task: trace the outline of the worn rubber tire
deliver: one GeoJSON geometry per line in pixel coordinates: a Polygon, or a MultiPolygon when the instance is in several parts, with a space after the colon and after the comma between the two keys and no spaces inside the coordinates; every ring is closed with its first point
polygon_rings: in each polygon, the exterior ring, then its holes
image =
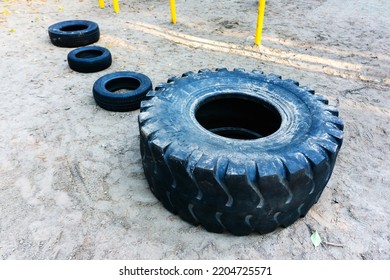
{"type": "Polygon", "coordinates": [[[96,102],[99,106],[107,110],[112,111],[124,112],[138,109],[140,107],[140,103],[151,89],[152,91],[152,83],[149,77],[141,73],[126,71],[119,71],[102,76],[93,84],[93,95],[96,102]],[[118,93],[119,90],[125,90],[125,92],[118,93]]]}
{"type": "Polygon", "coordinates": [[[49,38],[53,45],[60,47],[79,47],[87,45],[94,43],[98,41],[100,37],[100,32],[98,24],[92,21],[82,20],[69,20],[56,23],[48,27],[49,38]]]}
{"type": "Polygon", "coordinates": [[[219,233],[227,231],[235,235],[245,235],[255,232],[262,234],[269,233],[280,227],[287,227],[306,214],[318,200],[331,175],[343,138],[343,123],[336,108],[330,106],[325,98],[291,80],[283,80],[277,75],[266,75],[258,71],[247,72],[241,69],[230,71],[223,68],[216,71],[202,70],[198,73],[187,72],[180,78],[173,77],[149,93],[141,104],[139,118],[140,146],[144,171],[152,192],[168,210],[194,225],[202,225],[206,230],[219,233]]]}
{"type": "Polygon", "coordinates": [[[80,47],[69,52],[67,58],[69,66],[72,70],[83,73],[91,73],[101,71],[111,66],[112,62],[112,57],[110,52],[108,49],[98,46],[87,46],[85,47],[80,47]]]}

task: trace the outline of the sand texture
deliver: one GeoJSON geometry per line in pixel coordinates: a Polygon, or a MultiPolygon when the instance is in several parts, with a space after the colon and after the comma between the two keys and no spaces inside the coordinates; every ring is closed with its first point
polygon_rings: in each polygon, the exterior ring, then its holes
{"type": "Polygon", "coordinates": [[[171,24],[168,1],[157,0],[143,1],[139,0],[119,1],[121,10],[118,15],[113,12],[111,1],[106,1],[106,9],[99,9],[96,1],[79,0],[27,1],[7,0],[0,3],[0,259],[304,259],[390,259],[390,91],[390,0],[327,0],[267,1],[262,47],[253,46],[257,12],[257,1],[240,0],[228,1],[185,0],[177,1],[177,25],[171,24]],[[96,79],[107,73],[126,70],[140,72],[149,76],[155,86],[173,76],[179,76],[184,72],[217,67],[257,69],[297,81],[329,99],[330,104],[337,107],[345,124],[344,140],[333,174],[320,199],[305,217],[288,227],[266,235],[253,234],[245,237],[208,233],[203,228],[190,225],[163,208],[150,191],[143,172],[139,147],[138,110],[124,113],[110,112],[97,106],[92,96],[92,86],[96,79]],[[55,47],[49,40],[48,27],[54,23],[70,19],[83,19],[98,22],[101,33],[100,41],[93,44],[109,48],[113,57],[112,67],[97,73],[84,74],[70,70],[66,56],[71,49],[55,47]],[[324,242],[318,247],[314,247],[309,237],[317,230],[324,242]]]}

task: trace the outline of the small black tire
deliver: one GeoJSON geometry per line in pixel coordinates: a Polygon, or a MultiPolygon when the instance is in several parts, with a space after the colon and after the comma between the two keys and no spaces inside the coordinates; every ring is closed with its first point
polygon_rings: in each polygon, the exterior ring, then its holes
{"type": "Polygon", "coordinates": [[[102,76],[93,84],[93,95],[97,104],[104,109],[111,111],[123,112],[135,110],[139,108],[141,102],[149,91],[152,90],[152,83],[149,77],[141,73],[126,71],[119,71],[102,76]]]}
{"type": "Polygon", "coordinates": [[[100,32],[98,24],[92,21],[82,20],[69,20],[56,23],[48,27],[49,38],[53,45],[60,47],[69,47],[67,48],[78,47],[88,45],[94,43],[98,41],[100,37],[100,32]]]}
{"type": "Polygon", "coordinates": [[[269,233],[280,227],[286,227],[305,215],[318,200],[331,176],[343,138],[343,125],[336,108],[329,106],[326,98],[314,94],[313,90],[299,86],[297,82],[290,80],[282,80],[280,76],[264,74],[258,71],[247,72],[241,69],[230,71],[223,67],[217,71],[203,70],[196,74],[189,71],[180,78],[171,78],[148,93],[141,105],[138,121],[140,134],[140,148],[145,176],[152,192],[168,210],[194,225],[201,225],[208,231],[220,233],[226,231],[236,235],[245,235],[255,232],[262,234],[269,233]]]}
{"type": "Polygon", "coordinates": [[[91,73],[101,71],[111,66],[112,62],[112,57],[110,52],[108,49],[98,46],[87,46],[85,47],[80,47],[69,52],[67,58],[69,66],[72,70],[83,73],[91,73]]]}

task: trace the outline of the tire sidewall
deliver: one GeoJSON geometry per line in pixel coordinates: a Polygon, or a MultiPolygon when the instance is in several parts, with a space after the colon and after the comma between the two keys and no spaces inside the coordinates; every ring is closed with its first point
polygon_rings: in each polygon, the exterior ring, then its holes
{"type": "Polygon", "coordinates": [[[69,52],[67,57],[70,68],[74,70],[79,72],[83,72],[87,73],[100,71],[105,69],[109,67],[112,63],[112,59],[111,54],[109,50],[105,48],[97,46],[89,46],[87,47],[81,47],[76,49],[69,52]],[[100,51],[102,54],[95,57],[82,58],[84,57],[78,57],[79,54],[85,52],[89,51],[100,51]]]}
{"type": "Polygon", "coordinates": [[[168,139],[172,139],[174,143],[179,143],[183,147],[191,147],[196,146],[211,157],[221,157],[221,150],[232,161],[241,160],[255,160],[269,156],[283,155],[287,152],[299,151],[307,138],[321,134],[320,129],[322,125],[320,106],[306,94],[297,95],[279,85],[277,81],[267,81],[256,76],[255,79],[242,74],[221,73],[217,72],[211,77],[205,74],[202,78],[192,79],[191,77],[183,78],[174,85],[161,92],[158,99],[163,100],[156,109],[156,114],[175,117],[159,118],[159,124],[168,139]],[[202,102],[209,98],[216,98],[229,95],[239,95],[243,98],[256,99],[267,102],[274,106],[282,117],[281,127],[272,135],[254,140],[241,140],[222,137],[207,130],[199,124],[195,117],[195,112],[202,102]],[[225,80],[229,81],[228,85],[223,85],[225,80]]]}
{"type": "Polygon", "coordinates": [[[82,34],[88,34],[92,32],[95,32],[98,28],[98,27],[97,23],[91,21],[85,20],[67,20],[69,21],[64,21],[54,24],[49,27],[49,32],[53,34],[55,34],[59,36],[78,36],[82,34]],[[60,30],[66,27],[72,26],[74,25],[85,25],[88,27],[87,28],[80,30],[72,31],[68,31],[60,30]]]}
{"type": "Polygon", "coordinates": [[[69,21],[64,21],[51,25],[48,29],[49,37],[52,44],[59,47],[68,47],[66,48],[74,47],[78,47],[88,45],[94,43],[98,41],[100,37],[100,32],[98,24],[94,22],[86,20],[67,20],[69,21]],[[78,25],[83,25],[85,28],[73,30],[70,28],[67,30],[63,30],[64,28],[69,27],[74,27],[78,25]]]}
{"type": "Polygon", "coordinates": [[[146,94],[152,87],[151,80],[145,75],[140,73],[127,71],[119,71],[121,72],[116,72],[105,75],[101,77],[94,83],[93,90],[94,94],[99,96],[103,98],[126,99],[132,98],[137,99],[137,97],[143,98],[146,94]],[[129,78],[137,80],[140,84],[139,87],[131,91],[121,94],[117,94],[110,91],[106,88],[107,83],[112,82],[116,80],[123,78],[129,78]]]}

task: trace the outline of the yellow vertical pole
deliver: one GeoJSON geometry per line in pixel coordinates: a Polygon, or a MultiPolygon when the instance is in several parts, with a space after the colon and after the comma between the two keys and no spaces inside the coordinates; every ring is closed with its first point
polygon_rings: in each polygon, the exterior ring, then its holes
{"type": "Polygon", "coordinates": [[[175,0],[170,0],[170,7],[172,22],[174,25],[176,22],[176,11],[175,0]]]}
{"type": "Polygon", "coordinates": [[[105,5],[104,4],[104,0],[99,0],[99,8],[103,9],[105,5]]]}
{"type": "Polygon", "coordinates": [[[264,20],[264,16],[265,10],[266,0],[259,0],[258,14],[256,32],[255,39],[254,41],[255,45],[259,45],[261,44],[262,34],[263,24],[264,20]]]}
{"type": "Polygon", "coordinates": [[[119,13],[120,11],[118,0],[113,0],[113,8],[115,13],[119,13]]]}

